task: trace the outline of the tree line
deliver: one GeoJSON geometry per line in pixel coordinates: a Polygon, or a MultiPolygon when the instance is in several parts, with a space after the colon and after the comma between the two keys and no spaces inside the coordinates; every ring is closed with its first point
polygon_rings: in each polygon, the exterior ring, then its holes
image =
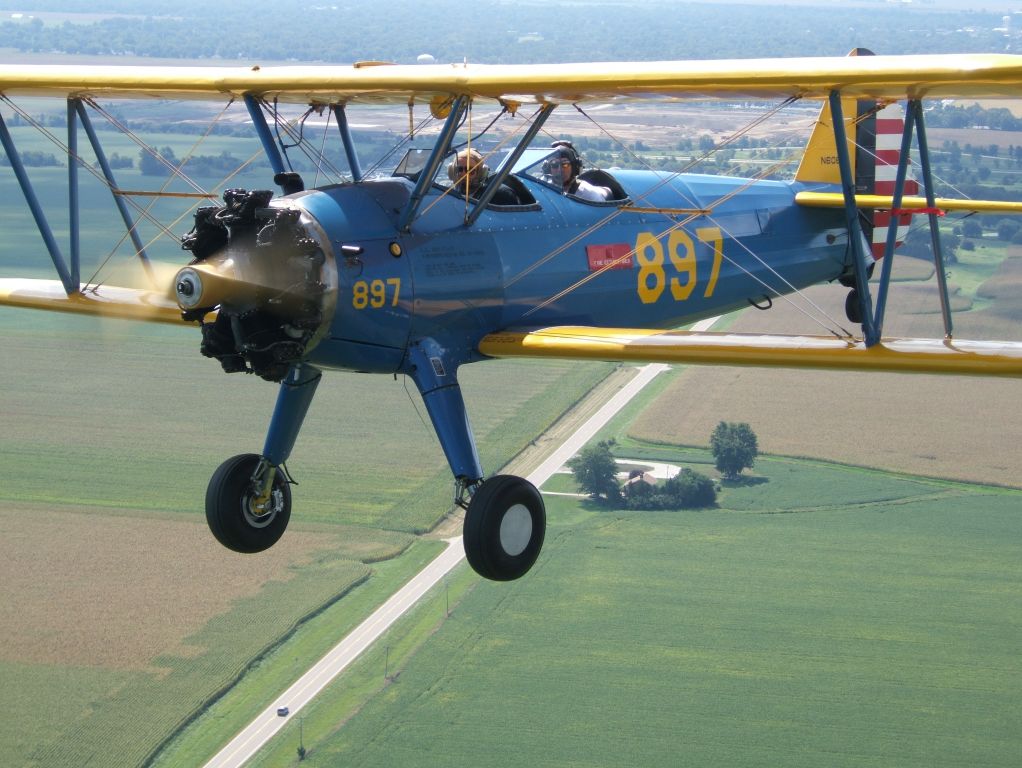
{"type": "Polygon", "coordinates": [[[437,0],[426,5],[389,0],[363,4],[309,4],[299,0],[278,0],[270,4],[254,4],[245,0],[219,0],[214,6],[195,0],[180,0],[169,7],[104,0],[89,4],[71,0],[47,0],[35,4],[35,11],[91,14],[51,24],[29,16],[0,24],[0,46],[26,52],[256,61],[296,61],[349,63],[360,60],[385,60],[413,64],[420,53],[431,53],[439,62],[522,63],[573,61],[696,59],[785,56],[845,55],[852,48],[865,46],[879,53],[927,53],[1018,50],[1022,41],[997,30],[1001,25],[1001,13],[886,4],[842,7],[839,20],[829,4],[792,6],[695,3],[680,4],[666,0],[639,0],[629,3],[594,0],[577,3],[510,3],[487,0],[467,4],[456,0],[437,0]]]}

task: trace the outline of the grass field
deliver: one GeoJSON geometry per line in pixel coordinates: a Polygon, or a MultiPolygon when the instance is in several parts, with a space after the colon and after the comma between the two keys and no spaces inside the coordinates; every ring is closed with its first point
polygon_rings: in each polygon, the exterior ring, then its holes
{"type": "MultiPolygon", "coordinates": [[[[391,662],[392,684],[382,680],[383,658],[372,657],[351,678],[376,678],[376,694],[356,713],[345,703],[346,677],[304,713],[304,738],[310,766],[694,765],[775,766],[1014,766],[1022,747],[1022,675],[1017,658],[1022,612],[1022,493],[955,485],[816,463],[760,457],[754,483],[725,489],[717,510],[683,513],[601,513],[578,501],[548,496],[551,530],[538,567],[519,583],[494,585],[463,575],[449,589],[458,599],[446,621],[442,592],[384,641],[393,648],[408,646],[407,661],[391,662]]],[[[256,766],[293,765],[298,736],[293,723],[256,766]]],[[[693,451],[680,451],[676,461],[707,460],[693,451]]],[[[670,449],[649,445],[647,450],[667,459],[670,449]]]]}
{"type": "MultiPolygon", "coordinates": [[[[332,375],[320,390],[290,464],[298,482],[291,528],[277,548],[252,558],[226,552],[210,538],[202,516],[203,489],[214,467],[228,455],[260,449],[277,387],[241,375],[230,379],[197,352],[197,339],[189,332],[6,310],[0,311],[6,363],[0,371],[0,453],[9,471],[0,487],[5,535],[0,541],[0,580],[6,585],[0,608],[0,688],[23,691],[17,710],[0,723],[0,752],[10,765],[139,765],[177,728],[309,616],[335,603],[329,632],[321,630],[311,655],[365,615],[439,548],[438,542],[409,546],[447,513],[451,496],[450,473],[413,390],[383,377],[332,375]]],[[[608,371],[608,366],[501,364],[466,369],[463,381],[486,466],[499,468],[608,371]],[[488,395],[499,384],[504,395],[497,404],[488,395]]],[[[262,705],[262,691],[231,713],[240,719],[262,705]]],[[[295,668],[291,657],[269,679],[281,683],[295,668]]]]}

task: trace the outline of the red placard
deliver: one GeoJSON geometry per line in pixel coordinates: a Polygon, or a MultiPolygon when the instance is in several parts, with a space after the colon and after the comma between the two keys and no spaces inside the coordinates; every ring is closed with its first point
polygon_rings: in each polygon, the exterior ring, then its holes
{"type": "Polygon", "coordinates": [[[588,261],[589,271],[595,271],[606,269],[633,269],[633,258],[632,249],[630,244],[618,243],[616,244],[586,245],[588,261]]]}

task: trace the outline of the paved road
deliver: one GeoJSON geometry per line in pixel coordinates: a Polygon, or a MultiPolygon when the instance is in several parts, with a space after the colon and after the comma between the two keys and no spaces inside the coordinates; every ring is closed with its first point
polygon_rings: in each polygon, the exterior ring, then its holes
{"type": "MultiPolygon", "coordinates": [[[[282,694],[247,727],[206,764],[205,768],[240,768],[259,749],[323,689],[464,558],[461,537],[448,539],[448,548],[346,637],[318,663],[282,694]],[[277,716],[277,709],[280,705],[289,707],[289,716],[277,716]]],[[[539,487],[579,450],[649,383],[670,366],[659,364],[649,364],[640,369],[636,376],[621,389],[547,458],[527,479],[539,487]]]]}
{"type": "Polygon", "coordinates": [[[448,541],[448,548],[349,634],[322,659],[281,695],[212,759],[206,764],[206,768],[236,768],[241,766],[324,688],[390,627],[402,615],[465,557],[460,537],[448,541]],[[288,706],[290,713],[287,717],[278,716],[277,708],[281,706],[288,706]]]}

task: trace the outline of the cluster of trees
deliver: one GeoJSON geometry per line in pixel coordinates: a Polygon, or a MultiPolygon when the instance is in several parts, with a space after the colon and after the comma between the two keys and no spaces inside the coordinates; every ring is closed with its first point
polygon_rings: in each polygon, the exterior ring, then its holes
{"type": "Polygon", "coordinates": [[[623,506],[628,509],[641,510],[663,510],[710,507],[716,503],[716,488],[712,479],[689,468],[683,468],[677,475],[655,486],[640,482],[630,484],[623,498],[623,506]]]}
{"type": "MultiPolygon", "coordinates": [[[[20,157],[23,165],[27,167],[54,167],[62,165],[54,154],[40,151],[25,151],[20,153],[20,157]]],[[[10,161],[6,153],[0,152],[0,166],[11,166],[10,161]]]]}
{"type": "Polygon", "coordinates": [[[1000,107],[985,108],[977,104],[965,105],[939,102],[927,108],[925,118],[927,126],[932,127],[962,128],[979,127],[988,128],[993,130],[1016,131],[1022,130],[1022,118],[1015,117],[1008,109],[1000,107]]]}
{"type": "MultiPolygon", "coordinates": [[[[629,483],[623,489],[617,478],[618,466],[613,453],[616,442],[612,439],[589,444],[567,463],[580,489],[601,504],[617,508],[652,510],[698,508],[713,506],[716,501],[717,490],[712,478],[685,467],[676,476],[655,485],[643,481],[641,472],[633,473],[629,483]]],[[[758,441],[749,424],[720,421],[711,435],[710,443],[716,467],[724,479],[730,481],[737,480],[744,469],[753,467],[758,451],[758,441]]]]}
{"type": "MultiPolygon", "coordinates": [[[[217,155],[193,155],[188,158],[185,170],[189,175],[204,176],[221,176],[232,172],[240,166],[242,161],[225,151],[217,155]]],[[[172,169],[180,165],[181,161],[170,146],[165,146],[159,150],[159,158],[152,153],[145,150],[140,150],[140,162],[139,169],[143,175],[156,176],[168,176],[172,173],[172,169]]]]}

